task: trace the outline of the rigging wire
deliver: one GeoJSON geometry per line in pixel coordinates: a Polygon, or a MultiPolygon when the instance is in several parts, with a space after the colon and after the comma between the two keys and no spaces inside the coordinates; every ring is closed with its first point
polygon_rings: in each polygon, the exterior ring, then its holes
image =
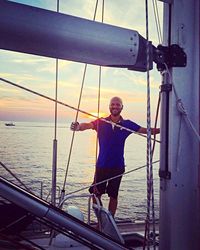
{"type": "MultiPolygon", "coordinates": [[[[67,177],[69,169],[70,162],[71,158],[72,151],[74,140],[75,135],[75,131],[73,131],[72,136],[70,147],[68,158],[66,170],[64,179],[63,186],[61,194],[61,200],[62,198],[65,194],[65,189],[67,177]]],[[[85,64],[82,80],[80,93],[79,97],[77,110],[75,118],[75,122],[77,122],[80,108],[81,101],[82,97],[83,87],[85,82],[85,78],[87,69],[87,64],[85,64]]],[[[93,21],[95,20],[97,11],[98,4],[98,0],[97,0],[95,5],[95,9],[94,14],[93,21]]]]}
{"type": "MultiPolygon", "coordinates": [[[[98,96],[97,113],[98,118],[100,115],[100,109],[101,93],[101,84],[102,72],[102,68],[103,67],[99,66],[99,73],[98,90],[98,96]]],[[[98,152],[98,132],[96,135],[96,143],[95,158],[95,162],[97,162],[98,152]]],[[[103,24],[104,20],[104,0],[102,0],[102,14],[101,21],[103,24]]],[[[96,183],[96,168],[95,166],[94,180],[94,184],[97,184],[96,183]]],[[[97,132],[99,128],[99,123],[97,123],[97,132]]],[[[96,185],[95,186],[94,190],[96,187],[96,185]]]]}
{"type": "Polygon", "coordinates": [[[153,7],[155,20],[157,32],[159,44],[162,44],[162,41],[161,28],[159,16],[157,2],[156,0],[152,0],[153,7]]]}
{"type": "Polygon", "coordinates": [[[7,165],[3,164],[0,160],[0,165],[13,177],[20,183],[18,184],[20,184],[29,192],[33,194],[34,193],[30,190],[31,189],[27,187],[16,175],[17,174],[15,174],[7,167],[5,166],[7,165]]]}
{"type": "Polygon", "coordinates": [[[161,29],[160,19],[159,15],[157,2],[159,1],[155,0],[155,4],[157,16],[158,22],[159,32],[160,34],[161,44],[163,41],[161,29]]]}
{"type": "MultiPolygon", "coordinates": [[[[61,195],[62,197],[65,193],[65,189],[67,177],[70,163],[72,151],[74,140],[75,135],[75,131],[73,131],[72,134],[71,142],[69,152],[67,164],[65,175],[64,179],[63,186],[61,193],[61,195]]],[[[75,122],[77,122],[79,111],[81,100],[82,95],[83,87],[85,81],[85,77],[87,69],[87,64],[85,64],[83,76],[81,86],[80,94],[78,104],[78,108],[76,113],[75,122]]]]}
{"type": "MultiPolygon", "coordinates": [[[[97,115],[99,119],[100,114],[100,110],[101,94],[101,86],[102,72],[102,68],[103,67],[99,66],[99,73],[98,88],[98,98],[97,111],[97,115]]],[[[104,0],[102,0],[102,14],[101,21],[103,24],[104,20],[104,0]]],[[[98,136],[97,134],[96,141],[96,160],[97,162],[98,146],[98,136]]],[[[98,132],[98,128],[97,126],[97,130],[98,132]]],[[[97,125],[98,127],[98,122],[97,125]]]]}
{"type": "MultiPolygon", "coordinates": [[[[57,102],[59,104],[69,108],[73,110],[77,111],[77,110],[82,113],[88,115],[97,119],[99,117],[95,115],[80,109],[78,109],[75,107],[63,102],[58,100],[56,101],[55,99],[40,93],[30,89],[22,86],[11,81],[5,79],[1,77],[0,76],[0,81],[7,83],[11,85],[19,88],[24,90],[41,97],[46,99],[50,101],[57,102]]],[[[105,119],[105,118],[101,118],[99,119],[105,122],[121,129],[123,129],[135,134],[136,134],[142,137],[146,138],[146,136],[135,131],[122,126],[111,121],[105,119]]],[[[156,142],[161,143],[159,140],[155,140],[156,142]]],[[[154,140],[153,138],[150,140],[154,140]]]]}

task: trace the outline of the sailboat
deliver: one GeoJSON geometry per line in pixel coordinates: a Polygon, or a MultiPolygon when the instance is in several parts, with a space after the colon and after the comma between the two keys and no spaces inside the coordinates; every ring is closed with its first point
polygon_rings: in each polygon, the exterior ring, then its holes
{"type": "Polygon", "coordinates": [[[5,126],[14,126],[16,125],[12,122],[9,122],[5,123],[5,126]]]}
{"type": "MultiPolygon", "coordinates": [[[[159,250],[185,250],[192,249],[196,250],[200,248],[199,235],[200,230],[199,195],[199,80],[199,37],[200,33],[199,24],[199,1],[175,0],[163,0],[164,4],[164,40],[162,45],[156,48],[148,43],[150,54],[148,66],[146,59],[146,49],[147,41],[138,32],[96,22],[20,4],[1,0],[0,12],[2,20],[0,27],[1,35],[0,48],[8,50],[70,60],[98,65],[113,67],[121,67],[144,72],[151,69],[154,61],[162,74],[161,97],[161,133],[160,168],[159,172],[160,180],[160,208],[159,231],[159,250]],[[65,22],[67,32],[59,31],[60,24],[65,22]],[[96,39],[96,33],[102,34],[101,39],[96,39]],[[57,39],[48,39],[53,36],[57,39]],[[46,23],[52,28],[47,28],[46,23]],[[14,18],[10,19],[11,13],[14,18]],[[131,51],[132,57],[128,56],[131,51]],[[129,41],[125,38],[129,36],[129,41]],[[15,40],[11,39],[14,35],[15,40]]],[[[36,217],[48,226],[80,242],[79,249],[84,249],[85,246],[91,249],[126,249],[130,247],[117,239],[115,229],[115,238],[104,234],[92,228],[79,220],[9,182],[1,177],[0,182],[0,195],[20,207],[26,210],[30,216],[36,217]]],[[[152,249],[156,248],[155,244],[152,249]]]]}

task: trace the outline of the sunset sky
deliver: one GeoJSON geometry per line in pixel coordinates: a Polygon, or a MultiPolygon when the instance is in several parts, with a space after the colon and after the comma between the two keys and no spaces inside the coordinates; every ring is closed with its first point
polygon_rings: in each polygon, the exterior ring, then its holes
{"type": "MultiPolygon", "coordinates": [[[[102,79],[100,113],[101,117],[107,115],[109,112],[108,108],[109,100],[112,96],[120,96],[124,102],[124,109],[122,115],[126,118],[133,120],[144,126],[146,122],[146,73],[136,72],[125,69],[108,68],[102,67],[102,79]]],[[[55,59],[48,58],[13,52],[1,50],[0,55],[1,64],[0,71],[0,77],[14,82],[38,92],[53,98],[55,97],[55,59]]],[[[54,103],[51,102],[0,81],[0,120],[5,121],[46,121],[50,122],[54,121],[54,103]]],[[[105,0],[104,22],[110,24],[135,30],[145,37],[145,1],[139,0],[105,0]]],[[[59,60],[58,100],[66,103],[77,108],[81,83],[83,75],[84,64],[69,61],[59,60]]],[[[97,109],[98,81],[99,66],[89,65],[87,71],[81,104],[81,109],[94,114],[97,109]]],[[[93,18],[96,0],[60,0],[60,12],[89,19],[93,18]]],[[[154,69],[150,72],[151,82],[152,120],[154,120],[157,103],[161,77],[154,64],[154,69]]],[[[56,11],[57,0],[15,0],[17,2],[56,11]]],[[[149,24],[150,39],[156,47],[159,44],[153,12],[152,5],[152,1],[149,1],[149,24]]],[[[74,120],[75,115],[75,111],[69,109],[58,105],[58,120],[61,122],[69,122],[74,120]]],[[[158,1],[159,15],[162,29],[162,3],[158,1]]],[[[101,9],[102,1],[99,2],[97,21],[101,21],[101,9]]],[[[80,114],[80,121],[88,121],[93,118],[80,114]]]]}

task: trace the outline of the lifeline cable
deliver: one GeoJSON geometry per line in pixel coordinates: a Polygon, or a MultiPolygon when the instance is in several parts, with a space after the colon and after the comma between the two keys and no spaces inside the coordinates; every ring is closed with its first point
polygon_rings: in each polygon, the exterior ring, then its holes
{"type": "MultiPolygon", "coordinates": [[[[147,167],[147,165],[144,165],[136,168],[123,173],[124,174],[120,174],[116,176],[112,177],[108,179],[106,179],[100,182],[96,183],[96,185],[98,185],[103,183],[114,179],[128,174],[132,172],[134,172],[143,168],[147,167]]],[[[84,190],[94,186],[95,184],[91,185],[90,185],[80,189],[74,191],[67,194],[67,195],[71,195],[72,194],[77,193],[84,190]]],[[[152,162],[152,164],[155,164],[161,161],[159,160],[152,162]]]]}

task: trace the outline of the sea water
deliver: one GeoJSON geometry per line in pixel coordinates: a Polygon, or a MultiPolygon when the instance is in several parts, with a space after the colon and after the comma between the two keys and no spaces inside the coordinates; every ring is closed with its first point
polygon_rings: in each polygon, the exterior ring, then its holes
{"type": "MultiPolygon", "coordinates": [[[[14,127],[6,127],[4,122],[0,122],[0,161],[4,164],[27,186],[38,195],[41,195],[41,184],[43,188],[42,198],[46,199],[49,195],[51,188],[53,149],[53,142],[55,135],[54,124],[50,123],[24,122],[16,122],[14,127]]],[[[82,189],[78,194],[88,194],[88,186],[92,183],[95,168],[96,154],[96,132],[92,130],[81,132],[76,132],[72,149],[70,160],[69,159],[69,151],[73,133],[69,128],[70,124],[58,124],[57,131],[57,181],[58,191],[62,190],[66,172],[67,162],[69,161],[69,167],[66,181],[65,190],[66,194],[82,189]]],[[[119,202],[116,217],[119,219],[144,220],[146,216],[147,202],[146,167],[123,176],[119,194],[119,202]]],[[[134,170],[136,168],[146,165],[146,139],[135,134],[131,134],[126,140],[125,151],[126,171],[134,170]]],[[[154,189],[156,218],[158,218],[159,194],[159,180],[158,173],[159,163],[153,164],[154,174],[154,189]]],[[[86,213],[88,204],[86,198],[77,198],[74,200],[70,200],[69,202],[77,205],[86,213]]],[[[13,180],[10,175],[0,166],[0,174],[8,179],[13,180]]],[[[159,159],[159,145],[156,144],[153,162],[159,159]]],[[[103,199],[104,206],[108,205],[108,197],[104,194],[103,199]]]]}

